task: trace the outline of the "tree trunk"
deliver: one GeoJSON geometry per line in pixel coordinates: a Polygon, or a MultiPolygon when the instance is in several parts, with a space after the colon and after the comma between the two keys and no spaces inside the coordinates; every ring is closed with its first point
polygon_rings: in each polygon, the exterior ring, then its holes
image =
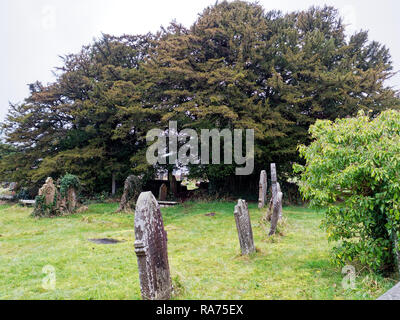
{"type": "Polygon", "coordinates": [[[116,185],[115,176],[115,172],[113,172],[112,175],[112,196],[114,196],[116,192],[116,185]]]}
{"type": "Polygon", "coordinates": [[[392,232],[393,242],[394,240],[395,261],[396,265],[399,276],[400,276],[400,251],[398,238],[397,233],[394,229],[392,232]]]}

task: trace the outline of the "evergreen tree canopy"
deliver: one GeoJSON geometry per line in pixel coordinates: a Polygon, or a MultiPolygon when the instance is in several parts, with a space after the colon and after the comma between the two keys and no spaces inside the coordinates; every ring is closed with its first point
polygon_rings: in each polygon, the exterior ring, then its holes
{"type": "MultiPolygon", "coordinates": [[[[355,115],[360,110],[372,111],[372,116],[387,108],[398,109],[399,101],[395,91],[384,84],[393,74],[391,58],[388,49],[375,41],[369,42],[367,31],[361,31],[348,38],[337,10],[332,7],[313,7],[308,10],[286,14],[277,11],[265,12],[260,5],[242,1],[224,2],[205,9],[190,29],[174,22],[156,34],[116,37],[106,35],[77,54],[64,57],[64,67],[58,70],[57,81],[46,86],[39,83],[31,84],[31,95],[21,105],[12,105],[3,127],[8,143],[18,149],[18,153],[1,159],[1,165],[12,179],[24,183],[36,183],[51,175],[57,177],[67,172],[78,175],[88,190],[100,190],[110,183],[112,172],[117,172],[121,180],[131,172],[138,174],[151,171],[145,159],[146,133],[151,128],[168,128],[168,120],[177,120],[180,129],[186,127],[198,130],[209,128],[247,128],[255,130],[256,171],[265,168],[269,162],[276,162],[282,174],[291,172],[291,163],[297,160],[297,145],[308,141],[308,127],[318,119],[333,119],[355,115]]],[[[193,167],[192,173],[221,183],[220,188],[233,187],[234,167],[213,165],[193,167]]]]}

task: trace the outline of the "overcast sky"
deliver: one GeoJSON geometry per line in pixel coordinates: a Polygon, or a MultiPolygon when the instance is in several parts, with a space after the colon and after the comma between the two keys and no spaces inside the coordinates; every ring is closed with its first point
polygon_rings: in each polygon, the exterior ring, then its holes
{"type": "MultiPolygon", "coordinates": [[[[189,27],[206,6],[216,3],[215,0],[78,0],[0,0],[0,34],[3,44],[0,53],[0,120],[3,120],[8,108],[8,101],[15,103],[23,101],[29,94],[27,84],[38,80],[44,83],[52,82],[54,78],[52,74],[53,67],[61,65],[59,55],[78,52],[81,46],[89,43],[100,36],[102,32],[115,35],[144,33],[158,30],[161,25],[165,26],[174,19],[189,27]]],[[[390,48],[396,71],[400,69],[400,20],[398,16],[400,11],[400,0],[288,0],[260,0],[259,2],[266,10],[277,9],[285,12],[308,8],[313,5],[331,4],[340,10],[348,26],[348,33],[351,34],[361,29],[369,31],[370,39],[377,40],[390,48]]],[[[400,90],[400,75],[396,75],[388,84],[400,90]]]]}

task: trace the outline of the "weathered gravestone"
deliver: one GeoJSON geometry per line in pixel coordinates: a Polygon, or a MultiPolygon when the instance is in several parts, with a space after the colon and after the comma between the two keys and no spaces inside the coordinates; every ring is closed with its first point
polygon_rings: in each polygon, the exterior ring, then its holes
{"type": "Polygon", "coordinates": [[[44,197],[44,204],[48,206],[54,203],[55,201],[56,191],[57,193],[56,187],[54,184],[53,179],[50,177],[48,177],[45,182],[45,183],[39,190],[38,195],[44,197]]]}
{"type": "Polygon", "coordinates": [[[269,234],[270,236],[276,233],[276,230],[279,219],[282,214],[281,207],[282,209],[282,199],[283,195],[280,191],[280,186],[278,186],[277,180],[276,167],[275,163],[271,163],[271,174],[272,196],[272,207],[271,226],[269,234]]]}
{"type": "Polygon", "coordinates": [[[172,194],[176,197],[178,193],[178,186],[177,181],[175,175],[172,174],[171,176],[170,183],[170,187],[172,194]]]}
{"type": "Polygon", "coordinates": [[[274,197],[273,205],[271,221],[271,226],[269,234],[269,236],[275,235],[277,227],[279,219],[279,214],[282,201],[282,197],[283,195],[280,191],[275,199],[274,197]]]}
{"type": "Polygon", "coordinates": [[[77,206],[77,199],[76,192],[75,188],[69,188],[67,192],[66,203],[66,207],[69,212],[73,212],[76,210],[77,206]]]}
{"type": "Polygon", "coordinates": [[[161,201],[165,201],[167,199],[168,191],[168,187],[164,183],[160,186],[159,195],[159,200],[161,201]]]}
{"type": "MultiPolygon", "coordinates": [[[[35,200],[35,209],[32,216],[51,216],[68,213],[75,213],[79,206],[78,199],[78,195],[80,188],[80,183],[78,177],[67,173],[66,175],[55,183],[51,177],[47,178],[46,182],[39,190],[38,195],[35,200]]],[[[80,212],[83,212],[88,207],[79,208],[80,212]]]]}
{"type": "Polygon", "coordinates": [[[259,191],[258,208],[260,208],[260,209],[264,207],[266,202],[267,190],[267,174],[265,170],[264,170],[260,172],[259,191]]]}
{"type": "Polygon", "coordinates": [[[45,183],[39,190],[38,195],[35,200],[35,208],[33,212],[33,216],[54,215],[58,212],[57,204],[57,200],[59,196],[55,185],[52,178],[48,177],[45,182],[45,183]]]}
{"type": "Polygon", "coordinates": [[[283,209],[282,205],[283,197],[283,193],[281,191],[281,188],[279,183],[277,183],[277,192],[278,196],[281,192],[282,195],[282,196],[279,202],[279,219],[282,219],[283,215],[283,209]]]}
{"type": "Polygon", "coordinates": [[[78,194],[81,188],[80,182],[78,177],[74,175],[70,174],[66,174],[56,182],[59,188],[59,192],[57,192],[57,208],[60,212],[65,213],[75,213],[79,206],[78,201],[78,194]]]}
{"type": "Polygon", "coordinates": [[[157,201],[151,192],[141,193],[137,201],[135,213],[135,252],[137,257],[142,298],[146,300],[166,300],[170,298],[172,287],[168,260],[167,245],[167,235],[163,225],[163,221],[159,206],[157,201]]]}
{"type": "Polygon", "coordinates": [[[129,175],[125,181],[123,194],[120,201],[120,205],[117,211],[117,212],[121,212],[122,211],[127,212],[131,211],[139,195],[142,190],[143,186],[141,178],[134,175],[129,175]]]}
{"type": "MultiPolygon", "coordinates": [[[[279,193],[282,193],[282,197],[283,199],[283,194],[281,191],[280,185],[277,181],[276,167],[275,164],[271,164],[271,185],[272,195],[270,201],[268,210],[266,214],[266,220],[270,222],[273,213],[273,209],[274,201],[279,193]]],[[[279,203],[279,219],[283,218],[282,200],[279,203]]]]}
{"type": "Polygon", "coordinates": [[[254,244],[253,235],[250,218],[247,204],[245,200],[238,200],[238,204],[235,206],[234,213],[239,239],[242,254],[247,255],[255,252],[255,248],[254,244]]]}

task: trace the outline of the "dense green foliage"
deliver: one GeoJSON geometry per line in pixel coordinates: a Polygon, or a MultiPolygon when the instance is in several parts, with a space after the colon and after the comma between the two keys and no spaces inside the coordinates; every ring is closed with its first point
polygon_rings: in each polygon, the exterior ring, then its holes
{"type": "Polygon", "coordinates": [[[388,110],[371,119],[361,112],[357,117],[338,120],[334,122],[328,121],[318,121],[309,129],[314,141],[308,146],[300,146],[300,153],[306,160],[306,166],[296,166],[301,173],[300,189],[305,198],[310,200],[312,205],[326,209],[325,218],[323,224],[328,232],[330,240],[339,241],[334,251],[336,261],[343,264],[350,261],[357,260],[375,270],[391,270],[400,260],[398,243],[400,236],[400,111],[388,110]]]}
{"type": "Polygon", "coordinates": [[[22,105],[12,105],[6,121],[3,126],[9,143],[15,144],[19,152],[3,159],[1,166],[4,170],[4,175],[15,181],[28,185],[33,183],[40,186],[48,176],[59,178],[67,172],[78,175],[87,192],[100,191],[105,184],[111,184],[111,172],[117,172],[117,177],[124,180],[133,165],[129,159],[146,144],[140,140],[154,122],[151,116],[157,112],[134,104],[135,85],[142,77],[138,68],[138,62],[145,56],[150,36],[128,36],[121,38],[105,36],[92,45],[84,47],[80,53],[64,57],[64,67],[60,69],[57,81],[47,86],[37,83],[30,85],[31,95],[22,105]],[[124,119],[128,119],[129,127],[127,123],[122,124],[124,119]]]}
{"type": "MultiPolygon", "coordinates": [[[[0,159],[1,174],[9,180],[18,181],[21,185],[40,184],[48,176],[59,177],[68,172],[78,175],[87,192],[97,192],[110,188],[112,172],[117,172],[117,180],[121,182],[131,173],[140,174],[152,172],[145,160],[146,141],[145,136],[150,128],[168,128],[168,120],[177,120],[179,128],[255,128],[256,172],[266,167],[268,162],[277,162],[281,178],[291,173],[291,162],[297,160],[296,145],[308,142],[307,128],[318,119],[333,119],[355,114],[359,109],[370,110],[376,113],[399,104],[394,91],[384,86],[384,81],[392,76],[392,65],[388,49],[376,42],[369,42],[367,32],[361,31],[347,39],[344,27],[336,9],[329,7],[317,8],[286,14],[278,12],[265,12],[261,6],[241,1],[224,2],[206,8],[190,29],[175,23],[155,34],[116,37],[105,35],[78,53],[64,57],[64,66],[58,70],[57,80],[48,86],[37,83],[30,85],[31,95],[21,105],[12,105],[3,127],[7,142],[17,149],[18,153],[0,159]]],[[[235,182],[233,166],[199,166],[193,174],[210,179],[214,188],[229,190],[239,186],[257,187],[257,177],[240,177],[241,183],[235,182]]]]}
{"type": "Polygon", "coordinates": [[[54,199],[52,203],[46,204],[45,196],[43,195],[37,195],[35,198],[35,203],[33,212],[30,214],[34,217],[51,217],[55,216],[60,215],[60,212],[57,206],[57,192],[54,197],[54,199]]]}
{"type": "Polygon", "coordinates": [[[73,188],[77,191],[78,193],[81,188],[81,185],[78,177],[74,175],[68,173],[62,177],[59,182],[60,191],[60,195],[63,197],[66,197],[67,195],[68,189],[73,188]]]}

